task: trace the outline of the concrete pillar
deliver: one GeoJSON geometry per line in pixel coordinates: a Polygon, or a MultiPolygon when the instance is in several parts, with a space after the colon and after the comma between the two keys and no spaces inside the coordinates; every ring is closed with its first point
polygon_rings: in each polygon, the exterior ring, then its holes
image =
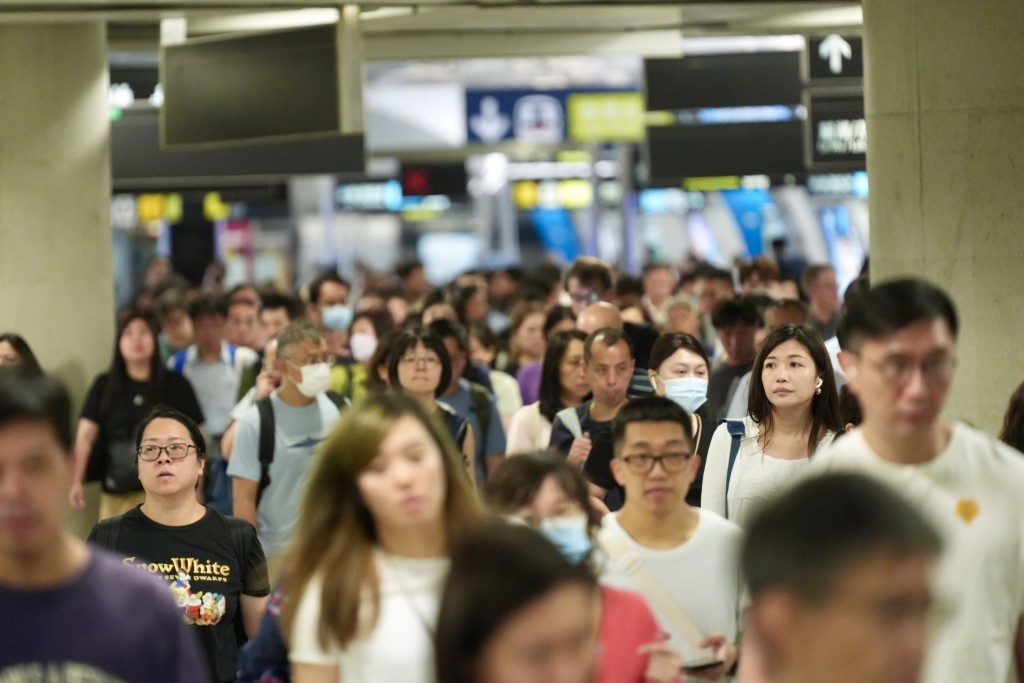
{"type": "Polygon", "coordinates": [[[94,23],[31,25],[0,25],[0,329],[23,334],[45,369],[66,381],[78,407],[90,382],[109,362],[112,350],[114,306],[111,229],[109,219],[110,185],[108,86],[104,24],[94,23]]]}
{"type": "Polygon", "coordinates": [[[925,276],[944,287],[954,298],[961,320],[958,369],[947,413],[993,433],[997,432],[1011,391],[1024,377],[1024,347],[1019,338],[1024,325],[1024,234],[1020,227],[1024,217],[1024,51],[1024,3],[1017,0],[863,0],[870,195],[872,276],[875,280],[910,274],[925,276]]]}

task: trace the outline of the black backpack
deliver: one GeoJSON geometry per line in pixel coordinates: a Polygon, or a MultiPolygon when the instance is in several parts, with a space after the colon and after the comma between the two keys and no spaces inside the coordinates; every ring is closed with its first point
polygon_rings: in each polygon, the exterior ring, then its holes
{"type": "MultiPolygon", "coordinates": [[[[257,506],[264,491],[271,482],[269,474],[269,470],[274,457],[275,435],[275,418],[270,396],[259,399],[256,403],[259,412],[260,424],[260,429],[258,453],[261,471],[256,500],[257,506]]],[[[328,391],[325,395],[338,407],[339,411],[350,405],[349,400],[339,394],[328,391]]]]}

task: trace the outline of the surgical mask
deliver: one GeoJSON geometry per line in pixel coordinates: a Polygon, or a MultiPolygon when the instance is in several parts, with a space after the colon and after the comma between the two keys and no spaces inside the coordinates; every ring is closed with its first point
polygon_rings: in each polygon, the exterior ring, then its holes
{"type": "Polygon", "coordinates": [[[342,304],[336,304],[327,308],[322,311],[322,318],[324,326],[328,329],[335,331],[348,329],[353,320],[353,312],[351,308],[342,304]]]}
{"type": "Polygon", "coordinates": [[[376,335],[361,332],[350,335],[349,346],[354,359],[361,362],[369,359],[376,350],[378,341],[376,335]]]}
{"type": "Polygon", "coordinates": [[[690,414],[701,407],[707,400],[708,380],[696,377],[687,377],[663,380],[665,387],[665,396],[679,405],[690,414]]]}
{"type": "Polygon", "coordinates": [[[587,532],[587,519],[583,517],[555,517],[542,520],[537,530],[554,545],[568,561],[574,564],[578,564],[584,559],[591,549],[590,537],[587,532]]]}
{"type": "Polygon", "coordinates": [[[307,365],[300,368],[302,379],[297,385],[298,391],[308,398],[314,398],[320,394],[326,392],[330,385],[330,365],[327,363],[315,363],[317,364],[307,365]]]}

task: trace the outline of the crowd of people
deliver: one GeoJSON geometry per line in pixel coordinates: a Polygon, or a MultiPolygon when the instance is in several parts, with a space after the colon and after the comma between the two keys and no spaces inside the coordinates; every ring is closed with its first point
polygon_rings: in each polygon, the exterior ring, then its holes
{"type": "Polygon", "coordinates": [[[958,317],[948,294],[920,278],[869,284],[866,274],[839,296],[834,268],[762,256],[731,271],[702,266],[684,274],[661,263],[632,278],[589,256],[559,270],[468,272],[440,289],[429,286],[421,263],[402,264],[390,278],[369,276],[355,287],[330,269],[293,294],[243,283],[227,291],[195,290],[161,263],[134,307],[118,313],[111,364],[94,379],[73,427],[69,395],[18,333],[0,334],[0,610],[19,617],[0,641],[0,680],[508,683],[668,683],[734,680],[742,683],[1024,681],[1024,455],[1024,387],[1010,400],[1000,441],[942,414],[956,365],[958,317]],[[62,528],[63,507],[84,510],[88,482],[100,484],[99,520],[85,544],[62,528]]]}

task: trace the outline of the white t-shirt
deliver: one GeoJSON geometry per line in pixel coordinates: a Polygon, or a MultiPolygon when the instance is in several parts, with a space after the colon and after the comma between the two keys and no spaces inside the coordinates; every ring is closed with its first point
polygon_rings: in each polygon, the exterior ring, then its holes
{"type": "Polygon", "coordinates": [[[317,636],[323,579],[315,576],[302,595],[291,636],[289,658],[290,662],[339,667],[339,681],[346,683],[380,683],[394,681],[404,683],[435,683],[433,638],[444,580],[451,564],[448,558],[413,559],[386,554],[378,550],[375,554],[375,563],[380,581],[380,609],[376,625],[373,630],[342,648],[334,644],[325,649],[320,646],[317,636]]]}
{"type": "Polygon", "coordinates": [[[972,428],[956,422],[949,443],[932,461],[919,465],[899,465],[883,460],[871,449],[859,428],[835,442],[831,447],[816,454],[809,472],[857,471],[885,482],[925,513],[941,532],[945,544],[936,576],[936,593],[941,604],[949,605],[948,617],[937,622],[922,679],[926,683],[999,682],[1014,680],[1013,648],[1019,619],[1024,609],[1024,455],[972,428]]]}
{"type": "MultiPolygon", "coordinates": [[[[764,452],[758,443],[759,426],[749,416],[742,419],[745,431],[728,485],[728,519],[745,528],[761,505],[770,500],[782,490],[794,482],[810,463],[809,458],[791,459],[776,458],[764,452]]],[[[701,507],[726,517],[726,479],[732,439],[726,424],[720,424],[714,433],[710,444],[703,477],[701,507]]],[[[818,445],[819,449],[827,447],[835,435],[829,431],[818,445]]]]}
{"type": "MultiPolygon", "coordinates": [[[[604,516],[603,527],[624,538],[631,552],[698,626],[703,634],[722,633],[735,645],[740,629],[740,603],[742,591],[739,563],[742,533],[738,526],[707,510],[698,510],[700,516],[696,530],[689,540],[672,549],[650,549],[635,542],[620,526],[615,513],[604,516]]],[[[697,659],[699,652],[683,639],[656,603],[646,596],[662,628],[671,635],[670,643],[683,654],[683,661],[697,659]]],[[[643,593],[631,577],[614,561],[606,559],[602,566],[601,583],[617,588],[643,593]]]]}

